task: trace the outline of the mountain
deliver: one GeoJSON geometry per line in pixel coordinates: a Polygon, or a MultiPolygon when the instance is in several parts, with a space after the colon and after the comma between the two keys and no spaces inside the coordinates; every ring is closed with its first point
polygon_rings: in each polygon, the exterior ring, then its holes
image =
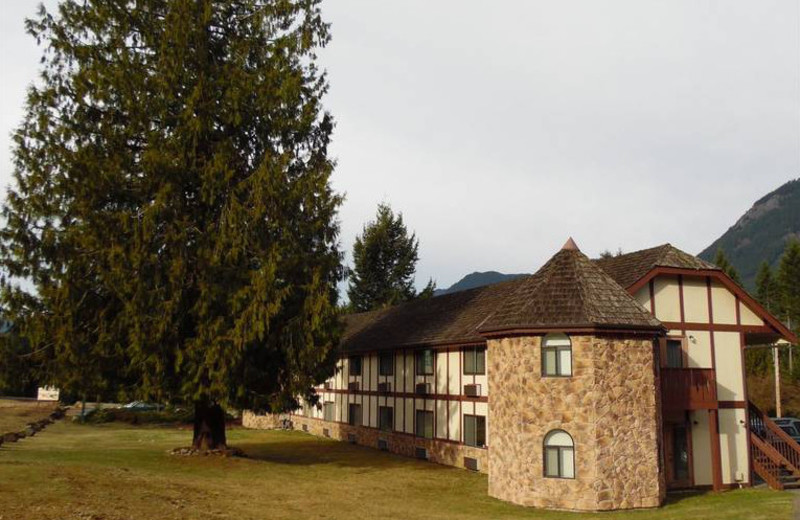
{"type": "Polygon", "coordinates": [[[445,289],[437,289],[434,293],[435,296],[461,291],[514,279],[523,276],[527,274],[505,274],[494,271],[487,272],[474,272],[467,275],[451,286],[445,289]]]}
{"type": "Polygon", "coordinates": [[[762,261],[766,260],[773,267],[777,266],[787,240],[792,237],[800,238],[800,178],[787,183],[755,202],[751,208],[730,228],[720,237],[698,255],[702,259],[712,262],[718,248],[722,248],[733,265],[738,271],[746,288],[752,289],[755,285],[755,277],[762,261]]]}

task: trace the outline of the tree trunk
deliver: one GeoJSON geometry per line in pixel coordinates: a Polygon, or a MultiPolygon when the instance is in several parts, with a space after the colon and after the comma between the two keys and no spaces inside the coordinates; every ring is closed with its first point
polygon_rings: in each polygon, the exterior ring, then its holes
{"type": "Polygon", "coordinates": [[[222,449],[226,448],[225,414],[222,408],[216,403],[210,403],[206,400],[200,400],[195,402],[194,430],[192,448],[200,450],[222,449]]]}

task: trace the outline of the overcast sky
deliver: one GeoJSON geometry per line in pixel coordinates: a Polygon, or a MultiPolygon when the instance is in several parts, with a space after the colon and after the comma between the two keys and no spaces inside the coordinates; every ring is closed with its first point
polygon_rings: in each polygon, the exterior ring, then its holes
{"type": "MultiPolygon", "coordinates": [[[[571,236],[590,257],[605,249],[630,251],[669,242],[695,255],[725,231],[759,197],[800,174],[800,3],[796,0],[590,0],[508,1],[426,0],[384,1],[326,0],[324,10],[333,32],[333,43],[320,55],[332,85],[326,104],[337,120],[332,152],[339,162],[332,182],[347,198],[341,210],[342,246],[349,253],[355,236],[382,200],[401,212],[420,240],[419,287],[432,277],[444,288],[473,271],[533,272],[571,236]]],[[[21,119],[26,86],[35,78],[40,51],[23,29],[23,18],[36,10],[32,0],[3,0],[0,34],[2,79],[0,86],[0,183],[9,184],[11,171],[10,133],[21,119]]]]}

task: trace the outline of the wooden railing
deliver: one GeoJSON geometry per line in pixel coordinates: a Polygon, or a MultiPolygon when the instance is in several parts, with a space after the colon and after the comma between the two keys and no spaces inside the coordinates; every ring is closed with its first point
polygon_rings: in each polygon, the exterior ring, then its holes
{"type": "Polygon", "coordinates": [[[759,437],[752,432],[750,433],[751,441],[752,459],[754,472],[772,489],[783,490],[784,486],[781,479],[783,468],[782,457],[759,437]]]}
{"type": "Polygon", "coordinates": [[[751,402],[749,405],[749,411],[750,429],[751,433],[775,450],[782,458],[788,470],[795,474],[796,476],[800,476],[800,446],[792,438],[770,419],[757,407],[751,402]]]}
{"type": "Polygon", "coordinates": [[[718,407],[715,374],[713,369],[689,368],[661,368],[661,377],[662,401],[665,410],[685,410],[714,409],[718,407]]]}

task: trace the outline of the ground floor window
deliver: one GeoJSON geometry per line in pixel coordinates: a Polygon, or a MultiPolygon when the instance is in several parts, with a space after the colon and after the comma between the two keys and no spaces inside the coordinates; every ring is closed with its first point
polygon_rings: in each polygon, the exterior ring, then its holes
{"type": "Polygon", "coordinates": [[[333,402],[325,402],[323,406],[323,417],[325,421],[331,421],[331,422],[335,420],[335,408],[333,402]]]}
{"type": "Polygon", "coordinates": [[[361,404],[350,403],[348,409],[348,424],[355,426],[362,426],[361,404]]]}
{"type": "Polygon", "coordinates": [[[464,443],[469,446],[481,447],[485,447],[486,443],[486,419],[484,416],[470,415],[464,415],[464,443]]]}
{"type": "Polygon", "coordinates": [[[416,410],[416,424],[415,428],[416,436],[430,439],[433,438],[433,412],[424,410],[416,410]]]}
{"type": "Polygon", "coordinates": [[[379,429],[383,431],[391,431],[394,429],[393,412],[393,407],[385,407],[381,406],[379,409],[379,429]]]}
{"type": "Polygon", "coordinates": [[[566,432],[562,430],[554,430],[546,435],[544,442],[544,473],[546,477],[559,478],[575,478],[575,466],[574,443],[572,437],[566,432]]]}

